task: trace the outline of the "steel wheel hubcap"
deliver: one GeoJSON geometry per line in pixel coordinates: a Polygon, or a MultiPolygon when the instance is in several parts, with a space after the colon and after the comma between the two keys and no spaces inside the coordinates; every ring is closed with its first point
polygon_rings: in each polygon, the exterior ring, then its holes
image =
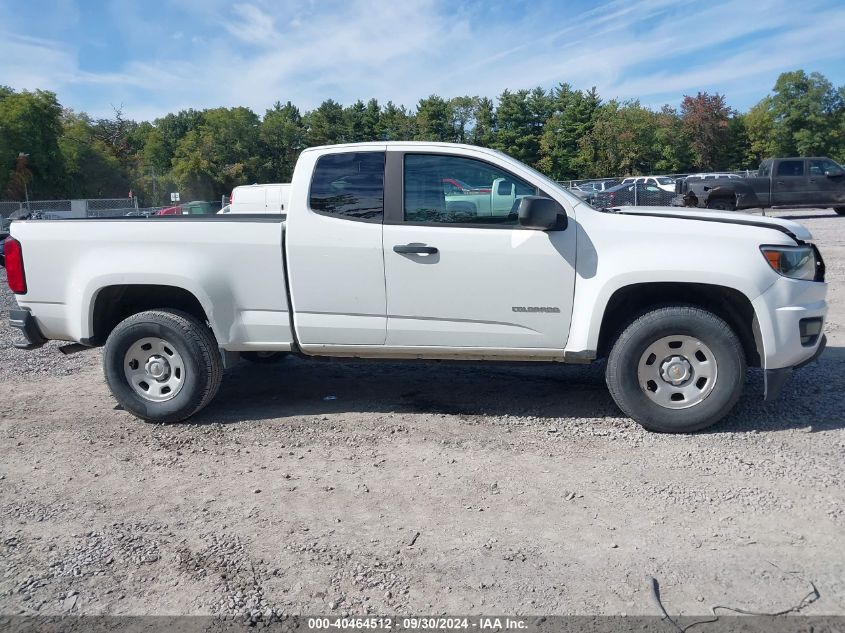
{"type": "Polygon", "coordinates": [[[124,360],[124,370],[127,381],[137,395],[148,401],[163,402],[174,398],[179,392],[184,384],[185,370],[183,359],[174,346],[167,341],[157,337],[147,337],[137,341],[127,350],[124,360]]]}
{"type": "Polygon", "coordinates": [[[709,347],[696,337],[685,335],[662,337],[648,346],[641,356],[638,366],[638,379],[640,387],[649,399],[662,407],[670,409],[683,409],[697,405],[713,392],[717,378],[717,360],[709,347]]]}

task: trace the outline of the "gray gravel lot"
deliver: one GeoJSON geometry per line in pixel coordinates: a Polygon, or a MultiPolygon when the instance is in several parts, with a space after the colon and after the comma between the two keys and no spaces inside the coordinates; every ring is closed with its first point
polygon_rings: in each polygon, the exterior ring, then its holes
{"type": "Polygon", "coordinates": [[[746,393],[733,414],[710,432],[689,436],[652,435],[621,415],[606,392],[601,367],[314,362],[291,358],[269,368],[242,364],[228,371],[217,400],[191,423],[167,426],[142,423],[115,407],[101,376],[99,350],[63,357],[53,345],[31,352],[12,350],[4,313],[0,334],[0,614],[244,614],[258,620],[275,613],[378,613],[655,614],[645,575],[658,577],[668,611],[688,615],[707,614],[714,603],[770,612],[797,604],[814,582],[821,596],[805,613],[845,615],[845,379],[845,220],[828,211],[777,212],[809,226],[826,259],[830,286],[829,348],[819,361],[796,374],[778,403],[763,404],[760,371],[749,371],[746,393]]]}

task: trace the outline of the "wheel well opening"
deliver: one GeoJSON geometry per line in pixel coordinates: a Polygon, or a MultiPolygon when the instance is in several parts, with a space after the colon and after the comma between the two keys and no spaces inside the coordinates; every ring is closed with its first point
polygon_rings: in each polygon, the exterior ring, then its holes
{"type": "Polygon", "coordinates": [[[157,309],[174,309],[183,311],[203,321],[209,320],[197,298],[191,292],[179,287],[159,285],[113,285],[101,289],[97,294],[93,312],[92,344],[102,345],[116,325],[128,317],[143,311],[157,309]]]}
{"type": "Polygon", "coordinates": [[[606,357],[619,334],[634,320],[644,313],[652,309],[674,305],[692,305],[712,312],[727,322],[739,338],[743,347],[748,367],[760,367],[760,360],[753,331],[754,310],[750,300],[742,293],[734,289],[716,285],[692,283],[661,282],[636,284],[619,289],[611,296],[604,313],[598,342],[598,357],[606,357]]]}

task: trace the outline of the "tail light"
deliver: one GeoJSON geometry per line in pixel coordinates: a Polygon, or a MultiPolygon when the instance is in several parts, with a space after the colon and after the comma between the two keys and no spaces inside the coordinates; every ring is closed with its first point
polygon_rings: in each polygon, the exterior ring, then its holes
{"type": "Polygon", "coordinates": [[[13,293],[18,294],[25,294],[27,291],[21,244],[15,239],[9,236],[4,243],[4,253],[8,284],[13,293]]]}

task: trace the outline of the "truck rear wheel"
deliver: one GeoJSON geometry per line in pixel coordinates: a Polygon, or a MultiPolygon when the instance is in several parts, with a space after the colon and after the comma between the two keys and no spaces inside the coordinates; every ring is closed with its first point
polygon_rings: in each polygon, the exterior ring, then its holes
{"type": "Polygon", "coordinates": [[[715,210],[734,211],[735,209],[735,204],[728,198],[718,198],[708,201],[707,208],[715,210]]]}
{"type": "Polygon", "coordinates": [[[138,313],[119,323],[108,337],[104,350],[104,373],[112,394],[124,409],[136,416],[149,421],[169,423],[179,422],[195,414],[207,405],[217,392],[222,378],[223,366],[213,333],[204,323],[189,314],[174,310],[157,310],[138,313]]]}
{"type": "Polygon", "coordinates": [[[727,323],[713,313],[696,307],[677,306],[657,309],[644,314],[631,323],[617,339],[608,358],[606,380],[611,394],[619,408],[649,431],[687,434],[714,425],[733,408],[742,392],[746,368],[743,348],[738,338],[727,323]]]}

